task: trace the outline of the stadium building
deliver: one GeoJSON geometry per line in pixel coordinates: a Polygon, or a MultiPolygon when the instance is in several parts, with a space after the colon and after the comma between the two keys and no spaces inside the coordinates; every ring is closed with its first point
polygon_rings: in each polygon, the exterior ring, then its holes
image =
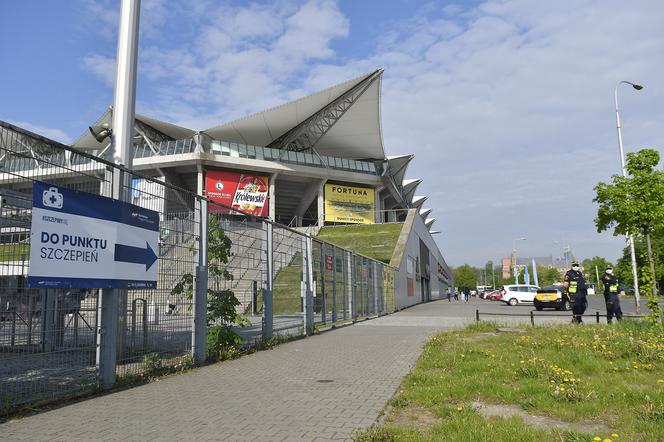
{"type": "MultiPolygon", "coordinates": [[[[423,206],[428,197],[415,193],[422,180],[406,178],[407,167],[415,155],[386,156],[381,129],[380,107],[382,68],[370,73],[291,102],[201,131],[197,131],[139,114],[135,116],[133,169],[144,175],[154,177],[250,214],[269,218],[279,223],[317,235],[323,229],[345,226],[372,235],[371,225],[399,223],[402,227],[394,239],[392,256],[384,261],[399,269],[395,276],[395,305],[399,308],[441,297],[452,283],[448,267],[434,239],[432,210],[423,206]]],[[[110,107],[71,147],[110,161],[110,137],[106,136],[113,120],[110,107]]],[[[160,211],[188,210],[187,202],[161,196],[161,208],[157,202],[133,202],[160,211]]],[[[39,149],[25,148],[29,155],[39,156],[39,149]]]]}

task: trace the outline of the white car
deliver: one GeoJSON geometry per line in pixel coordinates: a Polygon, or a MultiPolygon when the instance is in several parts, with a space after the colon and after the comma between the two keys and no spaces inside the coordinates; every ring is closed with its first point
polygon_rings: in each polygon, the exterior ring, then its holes
{"type": "Polygon", "coordinates": [[[532,304],[539,288],[538,286],[521,284],[505,285],[501,292],[502,296],[501,301],[511,306],[515,306],[521,304],[532,304]]]}

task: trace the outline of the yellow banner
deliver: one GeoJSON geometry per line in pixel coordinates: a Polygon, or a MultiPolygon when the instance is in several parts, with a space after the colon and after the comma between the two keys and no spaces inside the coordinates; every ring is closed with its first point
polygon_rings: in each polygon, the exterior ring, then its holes
{"type": "Polygon", "coordinates": [[[374,189],[372,188],[350,186],[335,184],[325,184],[324,192],[325,202],[325,221],[330,222],[352,223],[363,224],[373,224],[375,221],[375,208],[374,189]]]}

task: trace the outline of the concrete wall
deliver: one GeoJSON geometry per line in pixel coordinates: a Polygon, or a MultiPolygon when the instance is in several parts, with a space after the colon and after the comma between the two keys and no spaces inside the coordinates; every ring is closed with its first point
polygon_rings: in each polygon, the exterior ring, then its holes
{"type": "Polygon", "coordinates": [[[390,264],[398,268],[395,278],[395,306],[399,309],[414,305],[424,301],[446,298],[446,288],[452,284],[450,271],[437,245],[416,209],[410,209],[390,264]],[[428,258],[429,271],[428,273],[430,297],[423,296],[422,278],[427,276],[426,263],[419,263],[420,271],[420,279],[417,278],[417,262],[420,255],[421,247],[420,240],[429,249],[428,258]],[[409,279],[412,283],[412,291],[409,295],[409,279]]]}

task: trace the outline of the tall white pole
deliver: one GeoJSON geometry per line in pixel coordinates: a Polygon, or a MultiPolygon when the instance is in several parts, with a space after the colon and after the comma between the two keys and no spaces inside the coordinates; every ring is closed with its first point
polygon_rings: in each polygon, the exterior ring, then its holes
{"type": "Polygon", "coordinates": [[[138,48],[140,7],[140,0],[122,0],[121,7],[118,43],[115,93],[113,111],[112,140],[113,158],[115,162],[132,170],[133,127],[134,127],[138,48]]]}
{"type": "MultiPolygon", "coordinates": [[[[133,128],[134,123],[140,1],[141,0],[122,0],[121,6],[118,43],[116,79],[110,151],[114,162],[132,169],[133,128]]],[[[115,382],[115,374],[118,355],[122,356],[124,349],[124,339],[126,331],[127,299],[127,291],[118,289],[101,289],[98,304],[99,329],[97,337],[96,362],[98,367],[100,384],[109,389],[115,382]]],[[[127,201],[129,196],[128,187],[129,178],[115,168],[112,178],[112,191],[110,196],[116,199],[127,201]]]]}
{"type": "MultiPolygon", "coordinates": [[[[618,102],[618,88],[622,83],[633,85],[635,84],[621,80],[616,86],[614,90],[614,94],[616,118],[616,123],[620,155],[621,169],[623,177],[627,177],[627,173],[625,165],[624,150],[622,137],[620,116],[618,102]]],[[[637,313],[640,313],[640,296],[638,286],[638,275],[636,261],[635,248],[633,235],[631,233],[627,235],[630,248],[632,271],[634,284],[635,300],[636,309],[637,313]]]]}

